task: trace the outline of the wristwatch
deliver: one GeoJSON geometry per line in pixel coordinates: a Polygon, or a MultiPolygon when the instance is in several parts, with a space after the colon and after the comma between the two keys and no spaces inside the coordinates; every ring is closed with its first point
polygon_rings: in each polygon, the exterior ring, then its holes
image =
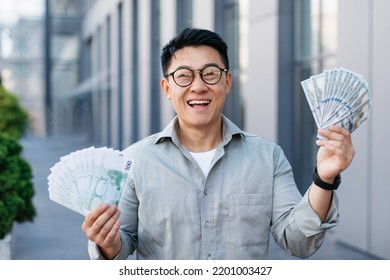
{"type": "Polygon", "coordinates": [[[316,185],[323,189],[328,190],[336,190],[339,186],[341,182],[341,176],[339,175],[336,176],[334,181],[332,184],[325,182],[320,178],[318,174],[317,167],[316,167],[312,175],[312,179],[315,184],[316,185]]]}

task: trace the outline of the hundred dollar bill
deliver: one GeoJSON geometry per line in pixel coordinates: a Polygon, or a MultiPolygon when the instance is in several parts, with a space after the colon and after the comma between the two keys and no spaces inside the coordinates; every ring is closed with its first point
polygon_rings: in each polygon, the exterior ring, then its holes
{"type": "Polygon", "coordinates": [[[309,105],[312,111],[314,119],[318,128],[326,128],[332,125],[340,125],[348,130],[352,132],[364,122],[368,119],[372,104],[368,82],[359,74],[344,68],[338,69],[326,70],[320,74],[314,75],[307,79],[301,82],[302,87],[309,105]]]}

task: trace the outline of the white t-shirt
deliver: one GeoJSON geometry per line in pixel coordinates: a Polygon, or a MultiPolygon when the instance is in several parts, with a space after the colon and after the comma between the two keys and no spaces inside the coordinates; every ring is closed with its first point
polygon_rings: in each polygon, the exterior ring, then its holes
{"type": "Polygon", "coordinates": [[[207,178],[207,176],[211,167],[211,163],[215,153],[216,149],[211,150],[206,152],[190,152],[191,156],[192,155],[199,165],[201,169],[207,178]]]}

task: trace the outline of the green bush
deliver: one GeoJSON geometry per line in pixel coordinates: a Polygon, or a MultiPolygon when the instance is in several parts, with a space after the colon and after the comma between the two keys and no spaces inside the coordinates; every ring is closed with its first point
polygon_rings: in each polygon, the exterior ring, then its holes
{"type": "Polygon", "coordinates": [[[14,222],[19,222],[32,221],[36,214],[35,208],[32,202],[32,199],[35,193],[32,182],[32,170],[29,163],[22,157],[22,147],[19,142],[28,121],[28,114],[20,105],[17,96],[9,92],[2,86],[0,81],[0,239],[2,239],[12,228],[14,222]]]}
{"type": "Polygon", "coordinates": [[[28,121],[28,115],[26,111],[20,106],[18,97],[12,93],[8,91],[0,84],[0,133],[7,136],[11,137],[15,139],[19,139],[23,133],[28,121]]]}
{"type": "Polygon", "coordinates": [[[17,140],[11,138],[0,134],[0,217],[0,240],[11,230],[14,221],[19,222],[32,221],[36,214],[35,208],[33,204],[32,199],[35,193],[32,182],[32,170],[28,162],[21,156],[22,147],[17,140]]]}

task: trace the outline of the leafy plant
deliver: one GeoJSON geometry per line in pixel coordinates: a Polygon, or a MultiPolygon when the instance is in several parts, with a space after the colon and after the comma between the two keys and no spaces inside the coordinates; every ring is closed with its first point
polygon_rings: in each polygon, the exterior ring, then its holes
{"type": "Polygon", "coordinates": [[[36,214],[35,208],[32,202],[32,199],[35,193],[32,182],[32,170],[30,165],[22,156],[22,147],[19,142],[19,140],[24,130],[28,120],[28,113],[20,106],[18,98],[12,93],[7,91],[2,85],[0,79],[0,239],[2,239],[12,228],[14,222],[19,222],[32,221],[36,214]]]}
{"type": "Polygon", "coordinates": [[[28,120],[28,115],[26,111],[20,106],[19,101],[17,96],[10,92],[5,89],[0,82],[0,133],[16,139],[20,138],[27,124],[28,120]]]}
{"type": "Polygon", "coordinates": [[[17,140],[0,134],[0,219],[0,240],[11,230],[14,221],[19,222],[32,221],[36,214],[35,208],[32,202],[32,199],[35,193],[32,182],[32,170],[28,162],[21,156],[22,147],[17,140]]]}

